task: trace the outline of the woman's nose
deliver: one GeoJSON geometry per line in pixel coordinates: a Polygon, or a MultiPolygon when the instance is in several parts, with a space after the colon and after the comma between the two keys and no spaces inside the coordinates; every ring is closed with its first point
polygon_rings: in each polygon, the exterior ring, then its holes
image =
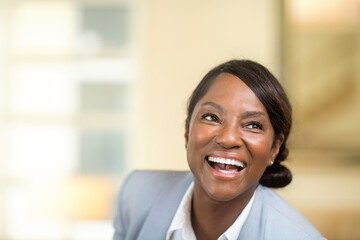
{"type": "Polygon", "coordinates": [[[223,125],[223,127],[219,130],[218,134],[215,139],[215,142],[222,147],[227,149],[238,148],[243,144],[242,140],[241,133],[237,127],[235,126],[227,125],[223,125]]]}

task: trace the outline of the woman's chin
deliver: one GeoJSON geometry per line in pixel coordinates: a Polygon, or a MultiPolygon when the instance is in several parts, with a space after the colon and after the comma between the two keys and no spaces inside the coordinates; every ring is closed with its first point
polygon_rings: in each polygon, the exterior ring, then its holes
{"type": "Polygon", "coordinates": [[[245,185],[237,182],[232,184],[228,183],[227,184],[221,183],[215,183],[207,185],[203,185],[203,190],[207,196],[208,197],[212,200],[222,202],[227,202],[232,201],[232,200],[241,198],[244,199],[250,199],[256,189],[256,188],[258,184],[256,183],[252,184],[248,187],[244,186],[245,185]]]}
{"type": "Polygon", "coordinates": [[[234,191],[234,189],[228,189],[220,186],[220,188],[218,188],[208,189],[207,194],[209,197],[211,199],[215,201],[224,202],[230,201],[236,198],[243,193],[241,192],[243,191],[234,191]]]}

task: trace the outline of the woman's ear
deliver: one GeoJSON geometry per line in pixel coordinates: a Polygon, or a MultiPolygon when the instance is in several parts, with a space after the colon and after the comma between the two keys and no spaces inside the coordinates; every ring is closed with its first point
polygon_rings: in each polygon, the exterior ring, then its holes
{"type": "Polygon", "coordinates": [[[274,161],[276,157],[279,152],[280,148],[283,143],[284,139],[284,135],[283,134],[279,134],[281,135],[277,136],[273,144],[271,156],[272,157],[272,161],[274,161]]]}
{"type": "Polygon", "coordinates": [[[185,148],[187,148],[188,140],[188,138],[189,134],[187,130],[184,135],[185,139],[185,148]]]}

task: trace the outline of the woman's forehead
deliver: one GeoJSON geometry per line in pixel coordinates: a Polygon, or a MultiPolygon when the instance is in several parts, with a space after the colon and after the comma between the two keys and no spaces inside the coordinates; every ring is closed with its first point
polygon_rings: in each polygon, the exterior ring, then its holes
{"type": "Polygon", "coordinates": [[[220,73],[215,79],[204,96],[203,99],[211,97],[215,97],[233,99],[233,100],[238,99],[244,100],[245,99],[249,99],[260,102],[260,101],[253,91],[244,83],[241,79],[234,75],[229,73],[220,73]]]}
{"type": "Polygon", "coordinates": [[[214,102],[224,107],[225,108],[232,107],[235,109],[239,108],[239,109],[243,108],[247,110],[256,111],[260,110],[267,113],[265,108],[261,102],[252,90],[239,78],[232,74],[228,73],[221,73],[216,77],[214,81],[209,88],[206,94],[200,100],[197,105],[201,105],[207,102],[214,102]]]}

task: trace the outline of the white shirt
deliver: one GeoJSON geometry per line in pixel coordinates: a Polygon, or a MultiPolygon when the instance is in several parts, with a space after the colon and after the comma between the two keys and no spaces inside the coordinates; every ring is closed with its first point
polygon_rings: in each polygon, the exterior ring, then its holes
{"type": "MultiPolygon", "coordinates": [[[[166,236],[166,240],[197,240],[193,230],[191,222],[191,204],[193,193],[194,183],[192,182],[184,195],[168,230],[166,236]]],[[[242,227],[246,220],[248,216],[254,201],[255,192],[252,197],[246,206],[238,217],[235,221],[217,240],[237,240],[242,227]]]]}

